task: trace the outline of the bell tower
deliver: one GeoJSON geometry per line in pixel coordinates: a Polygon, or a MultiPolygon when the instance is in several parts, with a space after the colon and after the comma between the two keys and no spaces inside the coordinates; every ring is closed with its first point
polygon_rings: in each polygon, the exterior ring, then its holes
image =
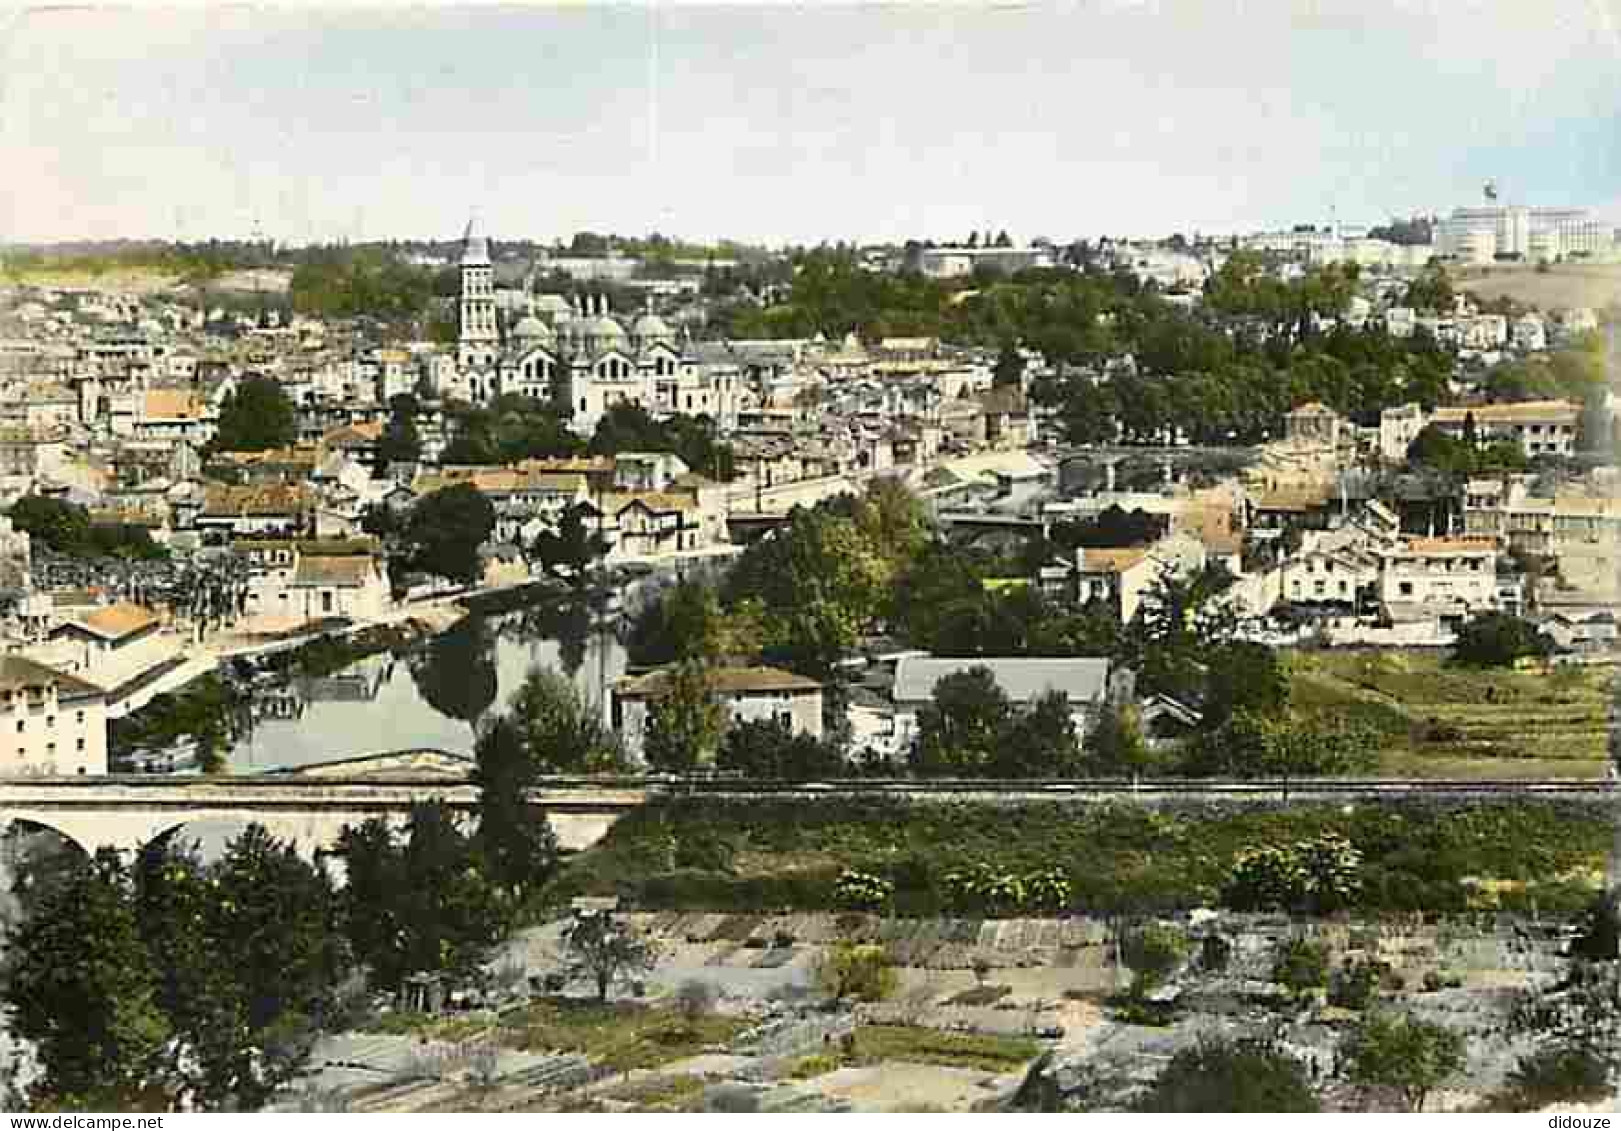
{"type": "Polygon", "coordinates": [[[464,236],[464,246],[459,268],[459,361],[463,368],[494,366],[499,350],[499,332],[497,322],[492,268],[487,240],[481,232],[476,216],[469,220],[464,236]]]}

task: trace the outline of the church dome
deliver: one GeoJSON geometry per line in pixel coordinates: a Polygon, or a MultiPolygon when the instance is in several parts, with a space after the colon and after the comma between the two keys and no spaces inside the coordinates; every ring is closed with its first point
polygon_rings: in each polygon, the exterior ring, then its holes
{"type": "Polygon", "coordinates": [[[633,327],[633,334],[642,341],[654,341],[673,337],[673,332],[668,324],[661,318],[651,313],[647,313],[637,319],[633,327]]]}
{"type": "Polygon", "coordinates": [[[529,314],[518,321],[513,331],[514,338],[520,341],[549,340],[553,335],[546,323],[533,314],[529,314]]]}
{"type": "Polygon", "coordinates": [[[623,340],[626,336],[624,328],[612,317],[604,315],[592,322],[592,334],[597,338],[603,341],[616,341],[623,340]]]}

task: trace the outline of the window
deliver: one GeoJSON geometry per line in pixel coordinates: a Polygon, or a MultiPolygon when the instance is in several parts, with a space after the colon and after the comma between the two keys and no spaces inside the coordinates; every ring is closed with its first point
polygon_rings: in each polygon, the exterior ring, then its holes
{"type": "Polygon", "coordinates": [[[85,750],[85,739],[81,737],[82,738],[77,739],[76,745],[76,749],[81,752],[85,750]]]}
{"type": "Polygon", "coordinates": [[[47,716],[46,721],[46,725],[47,729],[54,729],[56,722],[56,716],[47,716]]]}
{"type": "Polygon", "coordinates": [[[82,726],[85,722],[86,714],[82,709],[77,712],[77,723],[82,726]]]}
{"type": "Polygon", "coordinates": [[[56,750],[56,744],[53,742],[47,744],[46,751],[48,755],[54,755],[56,750]]]}
{"type": "Polygon", "coordinates": [[[17,723],[17,733],[25,733],[26,724],[26,720],[19,719],[17,723]]]}
{"type": "Polygon", "coordinates": [[[1404,582],[1399,583],[1399,592],[1401,596],[1411,596],[1413,593],[1413,584],[1410,582],[1404,582]]]}

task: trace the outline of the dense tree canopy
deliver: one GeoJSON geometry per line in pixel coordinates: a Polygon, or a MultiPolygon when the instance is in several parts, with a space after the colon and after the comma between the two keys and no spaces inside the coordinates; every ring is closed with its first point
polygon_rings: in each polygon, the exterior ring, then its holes
{"type": "Polygon", "coordinates": [[[481,465],[506,465],[527,459],[560,458],[578,454],[582,447],[581,440],[567,429],[567,417],[554,406],[534,399],[504,393],[484,407],[458,407],[453,412],[454,437],[441,455],[444,464],[481,465]]]}
{"type": "Polygon", "coordinates": [[[291,399],[279,383],[269,377],[249,376],[241,381],[226,398],[221,408],[217,431],[212,444],[217,451],[261,451],[290,445],[297,438],[297,413],[291,399]]]}
{"type": "Polygon", "coordinates": [[[78,558],[115,557],[136,560],[148,560],[167,557],[167,550],[155,542],[146,528],[123,523],[93,523],[86,508],[70,502],[48,496],[28,495],[14,503],[8,513],[16,530],[30,534],[32,548],[78,558]]]}
{"type": "Polygon", "coordinates": [[[414,548],[409,562],[416,568],[451,581],[472,585],[483,575],[478,549],[490,538],[495,526],[495,511],[488,498],[472,484],[458,483],[425,495],[415,503],[406,526],[405,539],[414,548]]]}

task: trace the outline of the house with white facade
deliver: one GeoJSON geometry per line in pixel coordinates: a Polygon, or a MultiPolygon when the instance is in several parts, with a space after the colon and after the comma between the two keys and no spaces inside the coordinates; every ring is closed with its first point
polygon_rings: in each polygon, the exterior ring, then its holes
{"type": "MultiPolygon", "coordinates": [[[[714,667],[707,672],[709,687],[731,721],[773,721],[788,727],[792,732],[818,738],[823,734],[823,684],[795,673],[768,667],[714,667]]],[[[638,677],[623,678],[612,690],[612,718],[629,756],[641,762],[650,709],[666,689],[670,675],[663,669],[638,677]]]]}
{"type": "Polygon", "coordinates": [[[86,776],[107,774],[107,727],[106,692],[88,681],[17,655],[0,656],[0,774],[11,776],[86,776]]]}
{"type": "Polygon", "coordinates": [[[894,740],[899,750],[906,750],[917,737],[919,712],[932,703],[935,687],[942,679],[984,667],[1016,708],[1029,709],[1042,696],[1056,690],[1067,697],[1077,734],[1087,735],[1112,697],[1130,698],[1131,673],[1124,669],[1114,669],[1107,658],[950,658],[904,655],[897,660],[892,695],[894,710],[894,740]]]}

